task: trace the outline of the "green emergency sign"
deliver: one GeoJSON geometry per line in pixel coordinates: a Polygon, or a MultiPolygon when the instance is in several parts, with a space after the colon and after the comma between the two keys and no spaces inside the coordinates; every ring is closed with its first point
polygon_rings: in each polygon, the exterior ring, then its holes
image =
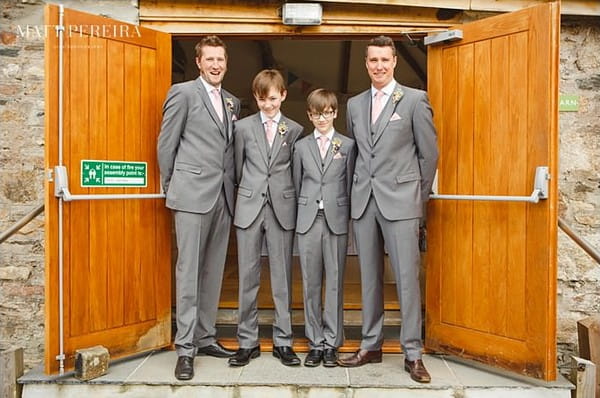
{"type": "Polygon", "coordinates": [[[81,187],[147,187],[147,162],[141,162],[111,161],[97,160],[81,160],[81,187]]]}

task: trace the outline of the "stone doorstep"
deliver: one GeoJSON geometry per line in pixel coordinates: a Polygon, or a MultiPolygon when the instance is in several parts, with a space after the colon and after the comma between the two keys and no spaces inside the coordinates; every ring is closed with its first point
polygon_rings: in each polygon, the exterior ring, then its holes
{"type": "Polygon", "coordinates": [[[315,398],[319,397],[354,398],[388,397],[433,398],[570,398],[572,385],[561,376],[557,381],[548,383],[529,378],[492,372],[438,355],[425,355],[423,359],[432,376],[431,384],[420,384],[412,381],[402,367],[404,356],[397,354],[385,354],[381,364],[371,364],[358,368],[329,368],[285,367],[268,352],[264,352],[247,366],[238,368],[229,367],[226,360],[208,357],[196,357],[195,362],[195,376],[192,380],[184,382],[175,379],[173,373],[177,354],[173,351],[156,351],[125,360],[115,361],[109,366],[108,374],[87,382],[75,379],[72,372],[52,377],[44,375],[41,367],[32,370],[18,380],[23,386],[23,398],[65,398],[89,396],[94,398],[123,397],[166,398],[170,397],[231,398],[238,397],[263,398],[315,398]]]}

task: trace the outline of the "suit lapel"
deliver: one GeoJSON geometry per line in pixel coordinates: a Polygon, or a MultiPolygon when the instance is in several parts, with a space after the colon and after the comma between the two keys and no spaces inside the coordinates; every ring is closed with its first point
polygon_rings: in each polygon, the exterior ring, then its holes
{"type": "Polygon", "coordinates": [[[309,141],[308,146],[309,150],[312,155],[319,170],[322,170],[322,166],[323,162],[321,158],[317,140],[316,139],[313,132],[311,139],[309,141]]]}
{"type": "MultiPolygon", "coordinates": [[[[333,142],[337,137],[337,132],[334,132],[333,136],[328,149],[324,160],[323,173],[324,174],[327,170],[333,159],[334,154],[333,151],[333,142]]],[[[340,149],[341,148],[338,148],[338,153],[340,149]]]]}
{"type": "MultiPolygon", "coordinates": [[[[232,142],[231,138],[233,133],[233,115],[232,110],[229,105],[225,99],[229,98],[233,102],[233,99],[230,93],[223,89],[221,90],[224,101],[224,117],[227,122],[226,129],[228,140],[232,142]]],[[[233,103],[231,101],[232,107],[233,103]]]]}
{"type": "Polygon", "coordinates": [[[253,132],[255,136],[259,150],[260,154],[261,154],[266,165],[269,165],[268,144],[266,138],[265,130],[260,117],[260,113],[256,113],[253,125],[253,132]]]}
{"type": "Polygon", "coordinates": [[[371,106],[371,93],[370,89],[365,91],[360,101],[360,110],[367,109],[369,113],[362,112],[362,111],[358,113],[363,116],[363,120],[359,122],[361,122],[363,126],[363,130],[366,135],[365,139],[370,146],[372,146],[372,139],[371,130],[372,128],[370,124],[371,106]]]}
{"type": "Polygon", "coordinates": [[[215,111],[211,101],[205,88],[199,76],[196,80],[198,89],[200,93],[200,96],[211,117],[217,125],[222,136],[227,139],[227,133],[225,130],[225,125],[221,121],[215,111]]]}
{"type": "Polygon", "coordinates": [[[375,127],[375,133],[373,137],[373,145],[375,145],[381,136],[383,132],[389,123],[390,119],[402,97],[401,97],[394,103],[393,97],[393,93],[400,89],[400,87],[397,83],[392,94],[389,98],[381,114],[378,122],[375,127]]]}
{"type": "Polygon", "coordinates": [[[271,155],[269,164],[271,164],[276,158],[278,153],[281,148],[283,142],[285,142],[284,137],[285,139],[285,134],[288,134],[287,130],[283,135],[279,133],[279,126],[282,122],[286,122],[285,124],[288,125],[285,118],[282,114],[278,124],[275,127],[275,135],[273,144],[271,148],[271,155]]]}

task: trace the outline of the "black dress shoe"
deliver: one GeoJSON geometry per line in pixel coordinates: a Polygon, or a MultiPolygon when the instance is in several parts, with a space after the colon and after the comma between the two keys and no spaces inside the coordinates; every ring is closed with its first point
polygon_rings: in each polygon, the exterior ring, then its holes
{"type": "Polygon", "coordinates": [[[323,365],[326,367],[336,367],[338,358],[337,349],[333,348],[328,348],[324,350],[323,357],[323,365]]]}
{"type": "Polygon", "coordinates": [[[194,358],[189,356],[180,356],[178,358],[175,370],[175,377],[179,380],[191,380],[194,376],[194,358]]]}
{"type": "Polygon", "coordinates": [[[288,366],[295,366],[300,365],[301,361],[290,346],[273,346],[273,356],[279,359],[283,365],[288,366]]]}
{"type": "Polygon", "coordinates": [[[256,347],[248,349],[242,348],[238,349],[238,351],[233,356],[229,358],[228,363],[231,366],[244,366],[248,364],[251,359],[257,358],[260,354],[260,346],[256,346],[256,347]]]}
{"type": "Polygon", "coordinates": [[[218,341],[214,343],[197,349],[197,355],[205,355],[220,358],[229,358],[235,355],[237,353],[233,350],[229,350],[222,346],[218,341]]]}
{"type": "Polygon", "coordinates": [[[320,363],[323,357],[323,351],[321,350],[311,349],[307,355],[304,362],[304,366],[310,367],[314,367],[319,366],[320,363]]]}

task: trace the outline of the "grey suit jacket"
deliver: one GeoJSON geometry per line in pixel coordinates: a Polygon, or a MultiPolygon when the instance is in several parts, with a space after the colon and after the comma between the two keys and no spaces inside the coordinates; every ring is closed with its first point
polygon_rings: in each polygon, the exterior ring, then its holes
{"type": "Polygon", "coordinates": [[[232,131],[234,119],[238,117],[240,109],[240,101],[227,91],[221,90],[224,101],[223,107],[225,123],[220,121],[201,81],[198,79],[173,85],[168,92],[163,108],[163,118],[158,143],[158,159],[162,184],[166,194],[166,206],[175,210],[197,213],[206,213],[214,206],[222,189],[224,190],[229,211],[233,216],[234,204],[234,168],[232,131]]]}
{"type": "Polygon", "coordinates": [[[397,84],[393,94],[388,100],[382,111],[377,123],[371,127],[371,93],[370,89],[349,99],[347,106],[347,124],[348,132],[356,141],[358,152],[353,180],[351,217],[356,220],[362,216],[372,192],[383,216],[389,220],[409,219],[422,217],[424,205],[428,199],[437,165],[438,153],[436,133],[432,118],[432,111],[426,92],[397,84]]]}
{"type": "Polygon", "coordinates": [[[306,233],[313,224],[316,218],[318,209],[318,200],[323,199],[325,218],[330,230],[335,234],[348,234],[348,229],[350,202],[350,192],[356,156],[356,148],[354,140],[335,132],[333,136],[332,143],[338,140],[342,143],[336,151],[331,143],[324,160],[321,158],[317,141],[312,133],[297,142],[295,146],[293,163],[294,169],[293,176],[296,189],[298,193],[298,210],[296,226],[296,233],[306,233]]]}
{"type": "Polygon", "coordinates": [[[234,225],[240,228],[247,228],[255,220],[268,196],[275,214],[282,228],[286,230],[291,230],[295,229],[296,211],[296,194],[292,178],[292,161],[294,144],[303,131],[303,126],[282,115],[278,127],[274,140],[272,148],[268,146],[263,125],[260,118],[260,113],[255,113],[235,123],[234,129],[236,177],[238,184],[237,199],[235,208],[234,225]]]}

